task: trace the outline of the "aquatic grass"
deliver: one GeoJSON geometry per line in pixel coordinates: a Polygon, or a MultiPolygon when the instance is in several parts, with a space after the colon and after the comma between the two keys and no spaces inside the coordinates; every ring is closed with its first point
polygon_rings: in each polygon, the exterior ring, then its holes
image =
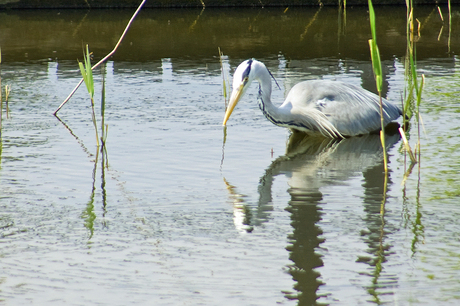
{"type": "Polygon", "coordinates": [[[9,119],[9,102],[8,104],[10,94],[11,92],[11,85],[5,85],[5,104],[6,118],[9,119]]]}
{"type": "Polygon", "coordinates": [[[383,80],[383,75],[379,50],[377,43],[376,30],[376,25],[375,14],[371,0],[368,0],[369,12],[370,25],[371,29],[372,39],[369,39],[369,44],[372,64],[376,85],[379,96],[379,102],[381,125],[380,137],[383,150],[384,160],[384,168],[386,174],[388,171],[387,160],[387,156],[385,142],[385,128],[383,112],[382,92],[383,80]]]}
{"type": "Polygon", "coordinates": [[[223,89],[224,102],[225,106],[225,110],[227,109],[228,99],[228,92],[229,86],[227,86],[228,79],[226,71],[224,67],[224,56],[222,52],[221,51],[220,47],[218,47],[219,57],[221,68],[222,79],[223,89]]]}
{"type": "Polygon", "coordinates": [[[105,95],[105,66],[104,64],[101,68],[102,80],[101,101],[101,138],[102,146],[104,147],[107,138],[108,126],[105,122],[105,95]]]}
{"type": "Polygon", "coordinates": [[[373,70],[376,86],[379,96],[379,106],[381,123],[380,138],[383,151],[384,180],[383,185],[382,198],[380,204],[380,219],[381,223],[379,229],[379,245],[375,254],[377,257],[374,267],[372,285],[368,288],[368,292],[373,298],[373,302],[377,304],[381,304],[381,300],[380,297],[381,293],[377,292],[378,287],[378,281],[381,276],[385,259],[385,251],[384,242],[386,221],[385,220],[385,209],[387,197],[388,183],[388,179],[389,175],[388,170],[388,164],[385,140],[385,125],[383,113],[382,88],[383,86],[383,74],[380,55],[376,35],[376,23],[375,12],[373,8],[372,1],[368,0],[370,26],[371,30],[372,39],[369,39],[369,45],[373,70]]]}
{"type": "MultiPolygon", "coordinates": [[[[225,111],[227,110],[229,95],[230,85],[228,84],[229,82],[229,71],[230,69],[228,63],[228,59],[222,52],[220,48],[221,47],[218,47],[219,57],[221,68],[222,80],[223,88],[223,92],[225,111]]],[[[225,154],[225,145],[227,137],[227,126],[223,126],[223,134],[222,155],[220,167],[220,170],[222,170],[225,154]]]]}
{"type": "MultiPolygon", "coordinates": [[[[102,147],[101,145],[102,162],[102,166],[103,176],[105,176],[105,167],[109,168],[108,167],[108,157],[106,144],[108,131],[108,124],[105,124],[105,107],[106,103],[105,94],[105,76],[106,68],[105,64],[101,66],[102,81],[101,102],[101,139],[102,147]]],[[[105,179],[104,182],[105,184],[105,179]]]]}
{"type": "Polygon", "coordinates": [[[90,46],[86,45],[86,50],[83,55],[84,57],[84,62],[78,62],[80,69],[81,73],[89,95],[90,95],[92,114],[92,120],[95,130],[97,145],[99,148],[99,140],[97,124],[95,113],[94,104],[94,82],[91,65],[91,54],[89,51],[89,47],[90,46]]]}
{"type": "Polygon", "coordinates": [[[403,110],[404,127],[408,126],[408,121],[415,116],[417,125],[417,143],[415,149],[415,155],[407,141],[405,145],[406,150],[409,154],[412,163],[416,163],[418,157],[418,162],[420,162],[420,151],[421,125],[422,121],[420,111],[420,107],[423,89],[425,82],[425,76],[421,74],[421,80],[419,81],[417,73],[416,56],[416,42],[420,36],[421,23],[417,20],[417,30],[414,24],[414,13],[412,0],[406,0],[407,14],[406,29],[407,33],[406,43],[407,41],[406,58],[406,95],[403,110]]]}
{"type": "Polygon", "coordinates": [[[2,60],[1,47],[0,49],[0,142],[1,140],[2,131],[3,121],[2,123],[3,117],[3,101],[5,101],[5,107],[6,117],[8,120],[9,116],[9,112],[8,101],[10,94],[11,90],[11,86],[6,84],[4,88],[5,92],[5,96],[3,98],[3,91],[1,73],[1,66],[2,60]]]}
{"type": "MultiPolygon", "coordinates": [[[[415,28],[413,4],[412,0],[406,0],[406,47],[405,70],[405,95],[403,110],[404,130],[400,129],[400,133],[405,142],[406,153],[408,152],[411,161],[409,167],[405,172],[402,183],[404,195],[406,194],[406,181],[411,174],[415,165],[418,164],[417,183],[415,201],[415,220],[413,216],[407,217],[413,220],[410,225],[413,236],[410,246],[413,256],[417,253],[417,245],[424,240],[424,227],[422,221],[421,204],[420,200],[421,188],[421,161],[420,132],[421,119],[420,108],[422,94],[425,82],[425,78],[422,73],[420,84],[417,76],[416,53],[416,44],[421,34],[420,30],[422,25],[416,18],[417,24],[415,28]],[[405,136],[408,134],[409,122],[415,115],[417,126],[417,142],[414,154],[412,150],[405,136]]],[[[404,198],[404,206],[407,199],[406,195],[404,198]]]]}
{"type": "Polygon", "coordinates": [[[2,129],[2,119],[3,113],[2,115],[3,105],[2,94],[1,87],[2,89],[1,78],[1,64],[2,60],[1,51],[1,46],[0,48],[0,139],[1,141],[2,129]]]}

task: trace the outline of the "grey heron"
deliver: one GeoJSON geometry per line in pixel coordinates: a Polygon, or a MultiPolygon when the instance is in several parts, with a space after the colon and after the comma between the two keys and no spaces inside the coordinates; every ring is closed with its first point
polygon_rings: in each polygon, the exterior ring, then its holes
{"type": "MultiPolygon", "coordinates": [[[[250,59],[241,63],[235,71],[233,78],[233,89],[223,122],[224,127],[235,107],[250,85],[255,79],[259,84],[258,102],[260,108],[267,119],[276,125],[304,132],[308,134],[318,133],[331,138],[341,138],[371,133],[381,129],[379,96],[360,87],[338,81],[322,80],[313,80],[301,82],[292,87],[283,104],[278,107],[271,103],[272,84],[271,79],[272,75],[263,63],[254,59],[250,59]]],[[[398,118],[402,113],[402,108],[382,98],[384,122],[385,125],[398,118]]]]}

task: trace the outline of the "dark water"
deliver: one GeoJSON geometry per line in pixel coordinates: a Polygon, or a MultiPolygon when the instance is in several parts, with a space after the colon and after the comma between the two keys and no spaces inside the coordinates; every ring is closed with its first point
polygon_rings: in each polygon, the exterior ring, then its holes
{"type": "MultiPolygon", "coordinates": [[[[131,15],[130,11],[4,11],[0,13],[1,85],[11,85],[8,119],[3,112],[0,175],[0,304],[94,305],[306,305],[319,304],[342,305],[388,304],[393,305],[456,305],[460,296],[459,153],[458,72],[458,8],[453,9],[450,27],[444,6],[442,22],[436,7],[422,7],[415,12],[422,25],[417,45],[418,71],[426,77],[422,103],[421,162],[407,175],[408,163],[398,135],[387,137],[390,173],[385,187],[380,139],[374,135],[352,138],[340,142],[300,137],[266,121],[255,102],[256,85],[236,108],[225,132],[221,126],[224,108],[218,46],[224,52],[224,69],[232,71],[244,58],[255,57],[266,63],[282,88],[274,91],[272,100],[281,102],[293,84],[304,79],[339,79],[375,90],[367,41],[370,37],[366,10],[349,8],[345,16],[333,8],[314,9],[144,10],[136,21],[119,49],[107,65],[105,122],[108,126],[106,151],[98,153],[89,100],[83,86],[59,113],[59,120],[51,115],[80,79],[77,60],[82,58],[82,46],[88,43],[96,61],[113,48],[131,15]]],[[[385,74],[385,97],[399,102],[405,90],[405,8],[380,8],[376,8],[380,46],[385,74]]],[[[97,120],[99,125],[102,76],[99,70],[95,72],[97,120]]],[[[417,140],[417,127],[413,125],[409,135],[413,147],[417,140]]]]}

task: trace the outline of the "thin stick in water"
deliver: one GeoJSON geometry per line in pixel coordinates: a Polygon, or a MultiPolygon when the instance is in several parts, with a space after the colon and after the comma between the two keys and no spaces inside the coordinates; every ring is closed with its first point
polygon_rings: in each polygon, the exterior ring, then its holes
{"type": "MultiPolygon", "coordinates": [[[[91,68],[92,70],[99,66],[100,64],[104,62],[111,56],[115,53],[118,47],[125,36],[132,23],[142,7],[146,1],[147,0],[143,0],[142,2],[132,16],[127,25],[119,40],[112,51],[108,54],[91,68]]],[[[61,104],[56,110],[54,113],[55,117],[58,112],[67,102],[73,95],[82,83],[84,79],[80,79],[79,83],[76,86],[68,96],[61,104]]]]}

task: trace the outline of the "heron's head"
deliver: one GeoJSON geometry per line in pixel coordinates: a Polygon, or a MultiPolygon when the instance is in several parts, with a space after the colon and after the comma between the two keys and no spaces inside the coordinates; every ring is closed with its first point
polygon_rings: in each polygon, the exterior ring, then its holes
{"type": "Polygon", "coordinates": [[[254,71],[254,64],[263,64],[253,59],[249,59],[241,63],[237,68],[234,73],[233,80],[233,89],[227,109],[225,115],[223,123],[224,127],[227,121],[232,113],[235,107],[239,101],[246,91],[250,84],[254,79],[255,76],[254,71]]]}

